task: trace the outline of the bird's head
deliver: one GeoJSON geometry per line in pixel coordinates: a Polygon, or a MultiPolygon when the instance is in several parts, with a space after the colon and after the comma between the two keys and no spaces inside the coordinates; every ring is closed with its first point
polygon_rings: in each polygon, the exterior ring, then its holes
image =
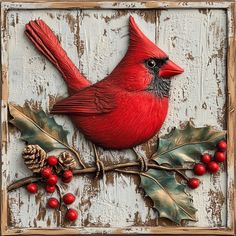
{"type": "Polygon", "coordinates": [[[170,83],[171,82],[170,77],[183,73],[183,69],[170,60],[167,54],[158,47],[150,40],[148,39],[138,27],[134,20],[135,19],[130,15],[129,22],[129,27],[130,37],[129,46],[127,52],[123,58],[111,74],[116,78],[116,81],[121,87],[131,91],[137,91],[146,90],[154,93],[160,97],[168,97],[169,93],[170,83]]]}

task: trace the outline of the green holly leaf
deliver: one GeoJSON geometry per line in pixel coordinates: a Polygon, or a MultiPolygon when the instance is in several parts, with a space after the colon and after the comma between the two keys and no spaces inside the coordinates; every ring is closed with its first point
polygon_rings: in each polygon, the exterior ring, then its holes
{"type": "Polygon", "coordinates": [[[159,138],[159,144],[158,149],[153,158],[158,164],[168,164],[174,167],[181,166],[188,161],[189,163],[199,161],[202,153],[206,151],[212,151],[216,149],[217,143],[221,140],[226,138],[226,131],[218,131],[210,126],[205,127],[201,128],[197,128],[193,127],[189,122],[184,129],[175,129],[169,134],[167,138],[159,138]]]}
{"type": "Polygon", "coordinates": [[[192,198],[185,192],[185,185],[181,184],[176,181],[175,174],[172,174],[166,171],[160,170],[156,170],[152,169],[144,173],[141,173],[141,182],[140,187],[142,187],[148,196],[153,200],[154,206],[158,211],[161,218],[162,217],[167,218],[174,222],[178,224],[183,220],[189,220],[196,221],[196,210],[193,206],[192,202],[192,198]]]}
{"type": "Polygon", "coordinates": [[[49,116],[43,111],[36,112],[30,108],[27,104],[23,107],[15,106],[8,104],[9,112],[13,118],[9,122],[11,123],[21,131],[21,139],[25,141],[29,144],[37,144],[47,152],[51,151],[55,149],[64,149],[68,147],[68,143],[67,139],[68,131],[65,131],[62,126],[58,125],[53,117],[49,116]]]}

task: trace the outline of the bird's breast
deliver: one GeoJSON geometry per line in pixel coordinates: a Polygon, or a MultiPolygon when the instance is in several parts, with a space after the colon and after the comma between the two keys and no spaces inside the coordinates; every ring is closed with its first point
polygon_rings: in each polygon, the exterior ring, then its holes
{"type": "Polygon", "coordinates": [[[150,93],[146,92],[138,92],[140,93],[121,94],[117,100],[116,109],[110,113],[90,116],[91,117],[75,116],[73,118],[78,127],[85,135],[89,139],[100,146],[112,149],[124,149],[132,147],[142,143],[153,137],[160,129],[165,119],[168,108],[168,98],[165,97],[161,99],[150,93]]]}

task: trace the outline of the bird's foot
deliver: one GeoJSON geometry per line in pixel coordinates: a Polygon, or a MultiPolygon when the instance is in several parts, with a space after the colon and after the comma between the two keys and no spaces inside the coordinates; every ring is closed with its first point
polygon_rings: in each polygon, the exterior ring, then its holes
{"type": "Polygon", "coordinates": [[[140,161],[141,172],[147,172],[148,170],[148,160],[147,160],[143,157],[139,155],[135,149],[136,148],[132,148],[133,151],[138,159],[139,163],[140,161]]]}
{"type": "Polygon", "coordinates": [[[97,160],[96,163],[97,170],[96,174],[95,179],[98,179],[99,176],[104,176],[105,172],[104,167],[105,169],[103,162],[99,160],[97,160]]]}
{"type": "Polygon", "coordinates": [[[95,179],[99,179],[97,178],[101,175],[102,176],[104,176],[105,172],[105,167],[103,163],[100,159],[98,155],[96,146],[93,144],[93,148],[95,157],[95,161],[97,169],[95,179]]]}
{"type": "Polygon", "coordinates": [[[143,172],[147,172],[148,170],[148,162],[145,158],[140,156],[138,159],[140,161],[141,167],[141,171],[143,172]]]}

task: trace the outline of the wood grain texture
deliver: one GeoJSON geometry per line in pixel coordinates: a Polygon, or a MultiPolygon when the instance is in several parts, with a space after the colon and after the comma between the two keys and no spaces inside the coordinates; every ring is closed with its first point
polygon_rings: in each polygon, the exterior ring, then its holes
{"type": "MultiPolygon", "coordinates": [[[[6,2],[15,3],[19,2],[26,3],[32,3],[32,1],[32,0],[20,0],[22,1],[16,0],[0,0],[0,2],[6,2]]],[[[51,0],[35,0],[37,1],[33,1],[35,3],[40,2],[38,3],[52,2],[65,3],[65,0],[57,0],[59,1],[51,0]]],[[[85,3],[91,2],[92,3],[107,2],[111,2],[110,0],[102,0],[104,1],[96,0],[80,0],[79,2],[80,2],[85,3]]],[[[136,3],[143,2],[141,3],[150,2],[154,2],[156,1],[145,0],[147,1],[139,0],[132,1],[128,0],[124,0],[121,2],[129,2],[136,3]]],[[[183,3],[188,3],[195,2],[199,3],[199,0],[184,0],[180,2],[183,3]]],[[[215,2],[218,3],[222,1],[218,0],[212,0],[210,1],[206,1],[206,3],[208,2],[211,4],[215,2]]],[[[168,2],[171,2],[176,3],[174,2],[180,3],[178,0],[168,0],[168,2]]],[[[224,2],[228,3],[232,3],[235,1],[233,0],[226,0],[224,2]]],[[[74,3],[78,3],[78,2],[77,0],[69,0],[71,1],[66,1],[69,2],[74,3]]],[[[114,3],[118,3],[121,1],[112,1],[113,4],[114,3]]]]}
{"type": "MultiPolygon", "coordinates": [[[[236,36],[236,32],[235,28],[236,24],[236,20],[235,16],[236,12],[236,5],[232,5],[228,12],[227,16],[229,20],[228,23],[229,27],[228,48],[229,46],[227,57],[227,64],[229,65],[227,69],[228,94],[227,98],[228,102],[227,122],[228,126],[228,137],[229,149],[227,155],[230,156],[235,157],[234,151],[236,147],[235,138],[236,112],[235,114],[236,103],[235,98],[236,100],[236,85],[235,78],[236,74],[235,59],[236,36]]],[[[235,171],[236,169],[236,165],[235,158],[231,158],[227,160],[228,172],[228,184],[229,188],[227,193],[228,199],[228,207],[227,209],[229,213],[227,217],[229,226],[236,235],[236,200],[235,202],[236,190],[235,183],[236,179],[236,175],[235,171]]]]}
{"type": "MultiPolygon", "coordinates": [[[[32,3],[32,1],[30,0],[21,0],[23,1],[15,0],[11,0],[7,1],[1,0],[1,2],[12,2],[12,3],[16,2],[20,2],[25,3],[23,2],[28,2],[32,3]]],[[[102,0],[104,1],[98,0],[81,0],[80,2],[112,2],[109,0],[102,0]]],[[[145,1],[141,0],[129,1],[131,0],[125,0],[122,2],[135,2],[133,3],[140,2],[150,2],[149,0],[145,1]]],[[[54,2],[56,1],[54,0],[38,0],[33,2],[44,2],[42,3],[49,2],[54,2]]],[[[182,0],[184,1],[180,1],[183,2],[199,2],[199,0],[182,0]]],[[[207,1],[210,2],[220,2],[220,0],[210,0],[212,1],[207,1]]],[[[169,2],[180,2],[177,0],[169,0],[169,2]]],[[[226,0],[223,2],[235,2],[232,0],[226,0]]],[[[63,2],[62,3],[66,1],[63,0],[59,0],[55,2],[63,2]]],[[[79,1],[74,0],[70,0],[70,2],[77,2],[79,1]]],[[[120,2],[118,1],[111,1],[114,2],[120,2]]]]}
{"type": "MultiPolygon", "coordinates": [[[[132,2],[134,1],[116,1],[112,2],[102,1],[98,1],[74,2],[75,1],[58,2],[60,1],[52,2],[38,2],[37,1],[33,3],[26,3],[28,2],[23,3],[23,8],[26,9],[36,9],[34,8],[41,9],[72,9],[76,8],[83,9],[154,9],[158,8],[165,9],[190,8],[204,9],[209,8],[213,9],[224,8],[229,8],[234,1],[208,1],[204,2],[194,1],[140,1],[132,2]]],[[[6,9],[10,8],[13,9],[17,9],[22,8],[22,4],[18,2],[12,2],[14,3],[7,2],[3,2],[2,5],[6,9]]]]}
{"type": "MultiPolygon", "coordinates": [[[[162,136],[167,133],[175,126],[180,127],[184,121],[192,120],[197,127],[205,125],[212,125],[219,129],[226,128],[226,56],[227,44],[226,11],[221,9],[203,10],[194,9],[162,10],[49,10],[34,10],[29,14],[29,10],[11,10],[6,15],[6,23],[7,35],[3,38],[8,40],[8,48],[4,49],[4,55],[9,55],[3,61],[9,61],[9,66],[4,72],[8,78],[9,96],[2,90],[3,108],[7,98],[11,102],[21,105],[27,100],[36,108],[47,110],[59,99],[67,96],[66,87],[61,77],[49,62],[35,50],[31,44],[23,34],[24,26],[29,20],[40,17],[54,30],[71,59],[93,83],[108,75],[126,52],[128,40],[128,16],[133,15],[138,24],[145,34],[167,52],[172,59],[182,66],[185,70],[184,74],[173,79],[169,115],[161,132],[162,136]]],[[[156,219],[158,213],[151,208],[151,203],[137,187],[138,179],[131,177],[109,173],[102,180],[95,182],[91,176],[76,177],[72,184],[63,186],[64,193],[69,191],[79,196],[73,206],[78,209],[80,216],[74,225],[63,221],[63,217],[54,211],[50,211],[45,208],[46,198],[51,197],[42,190],[35,196],[29,196],[23,188],[9,194],[9,226],[16,228],[58,228],[62,223],[62,227],[79,227],[81,233],[95,232],[126,233],[130,232],[137,233],[167,233],[168,228],[161,230],[158,226],[168,227],[172,225],[168,220],[156,219]]],[[[215,229],[227,227],[229,223],[227,204],[227,199],[231,193],[227,192],[227,183],[228,179],[225,172],[221,171],[218,175],[201,178],[205,181],[198,190],[191,192],[195,207],[199,210],[197,223],[182,223],[191,229],[200,228],[199,234],[206,233],[205,228],[211,228],[215,229]]],[[[19,141],[20,134],[10,126],[9,137],[4,141],[8,143],[2,168],[4,170],[3,187],[16,179],[31,174],[24,165],[20,155],[25,143],[19,141]]],[[[87,163],[92,164],[94,159],[90,143],[79,132],[75,131],[71,122],[65,116],[57,116],[56,121],[72,132],[68,135],[70,143],[78,149],[87,163]]],[[[135,158],[130,151],[119,152],[98,150],[106,165],[112,162],[124,162],[135,158]]],[[[234,68],[228,70],[230,77],[229,81],[231,101],[235,101],[235,95],[234,68]]],[[[136,149],[142,155],[151,155],[147,150],[156,146],[154,139],[136,149]]],[[[232,111],[228,117],[228,126],[231,130],[235,125],[232,121],[234,114],[232,111]]],[[[74,234],[79,232],[75,229],[63,229],[56,234],[63,234],[67,232],[74,234]]],[[[234,48],[234,32],[229,40],[231,55],[234,48]]],[[[32,231],[13,231],[13,233],[28,234],[32,231]]],[[[234,64],[234,56],[228,58],[230,64],[234,64]]],[[[230,103],[230,109],[234,109],[236,103],[230,103]]],[[[227,166],[233,166],[232,157],[227,166]]],[[[233,143],[233,132],[229,137],[233,143]]],[[[7,117],[2,117],[2,122],[7,120],[7,117]]],[[[230,167],[231,175],[235,174],[230,167]]],[[[180,227],[176,232],[182,232],[180,227]]],[[[54,236],[56,231],[51,232],[54,236]]]]}

